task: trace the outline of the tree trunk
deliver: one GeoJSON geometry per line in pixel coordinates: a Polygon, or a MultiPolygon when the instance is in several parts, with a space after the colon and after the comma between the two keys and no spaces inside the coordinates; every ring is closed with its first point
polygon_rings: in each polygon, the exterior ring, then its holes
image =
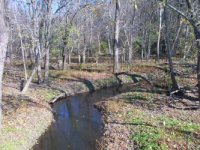
{"type": "Polygon", "coordinates": [[[146,54],[145,52],[146,50],[145,51],[146,47],[146,29],[144,29],[143,36],[142,46],[141,57],[142,62],[143,61],[146,54]]]}
{"type": "Polygon", "coordinates": [[[85,65],[86,61],[86,44],[84,44],[84,48],[82,54],[82,63],[84,63],[85,65]]]}
{"type": "Polygon", "coordinates": [[[41,63],[41,55],[39,45],[39,41],[37,46],[36,47],[36,51],[35,49],[36,53],[36,64],[39,64],[38,67],[37,71],[38,83],[39,84],[43,82],[42,74],[41,63]]]}
{"type": "Polygon", "coordinates": [[[123,48],[122,55],[121,54],[122,59],[122,63],[125,63],[126,58],[125,55],[125,48],[123,48]]]}
{"type": "Polygon", "coordinates": [[[109,47],[108,51],[109,55],[112,55],[111,45],[110,34],[108,30],[108,49],[109,47]]]}
{"type": "Polygon", "coordinates": [[[4,17],[5,11],[5,9],[4,0],[0,0],[0,23],[1,21],[0,26],[0,34],[1,32],[0,37],[0,129],[2,125],[2,116],[3,118],[2,113],[2,82],[3,78],[4,64],[5,59],[6,55],[8,40],[8,36],[7,29],[4,17]]]}
{"type": "Polygon", "coordinates": [[[147,60],[149,60],[151,55],[151,41],[150,34],[149,32],[148,41],[148,53],[147,60]]]}
{"type": "Polygon", "coordinates": [[[66,63],[67,59],[66,54],[63,54],[62,69],[63,70],[67,69],[66,68],[66,63]]]}
{"type": "Polygon", "coordinates": [[[93,36],[93,23],[92,16],[90,16],[90,44],[92,44],[93,36]]]}
{"type": "MultiPolygon", "coordinates": [[[[29,87],[32,80],[35,74],[38,70],[39,69],[41,68],[41,60],[40,60],[36,62],[31,74],[31,76],[30,76],[22,90],[22,94],[25,94],[28,89],[28,87],[29,87]]],[[[45,58],[46,53],[46,51],[41,54],[41,58],[39,59],[43,59],[44,56],[45,58]]]]}
{"type": "Polygon", "coordinates": [[[41,84],[43,82],[42,71],[41,65],[38,65],[37,73],[38,79],[38,84],[41,84]]]}
{"type": "Polygon", "coordinates": [[[200,105],[200,30],[198,28],[197,23],[194,23],[193,26],[195,36],[197,45],[198,52],[197,65],[197,73],[198,87],[198,93],[199,107],[200,105]]]}
{"type": "Polygon", "coordinates": [[[78,54],[78,62],[80,65],[81,61],[81,56],[82,55],[78,54]]]}
{"type": "MultiPolygon", "coordinates": [[[[197,68],[197,72],[198,88],[198,94],[199,106],[200,104],[200,31],[198,27],[198,19],[197,21],[195,17],[195,21],[194,18],[190,18],[188,17],[183,13],[174,7],[170,5],[169,5],[166,3],[168,7],[171,6],[169,7],[178,13],[183,17],[188,20],[191,25],[192,25],[194,32],[195,38],[197,43],[198,53],[197,68]]],[[[190,1],[188,0],[186,0],[186,2],[187,6],[189,11],[190,9],[190,13],[193,13],[189,15],[195,16],[195,14],[192,10],[191,12],[192,8],[192,6],[190,1]]],[[[199,3],[200,5],[200,0],[199,3]]]]}
{"type": "Polygon", "coordinates": [[[157,48],[157,63],[159,63],[160,57],[160,43],[161,37],[162,25],[162,21],[163,7],[161,3],[160,2],[160,6],[159,10],[160,8],[159,13],[159,30],[158,35],[157,48]]]}
{"type": "Polygon", "coordinates": [[[189,33],[189,26],[186,24],[184,35],[184,44],[183,42],[185,51],[188,49],[188,42],[187,41],[189,33]]]}
{"type": "MultiPolygon", "coordinates": [[[[10,59],[10,65],[14,64],[13,63],[12,59],[13,57],[13,35],[11,34],[13,34],[11,30],[11,32],[10,35],[11,33],[10,38],[10,42],[11,40],[10,47],[9,57],[10,59]]],[[[9,44],[9,43],[8,42],[8,44],[9,44]]],[[[9,50],[9,49],[8,48],[8,50],[9,50]]]]}
{"type": "Polygon", "coordinates": [[[50,47],[51,31],[51,10],[52,0],[47,0],[49,1],[45,1],[46,7],[45,6],[46,10],[47,14],[46,13],[45,22],[45,28],[46,32],[45,37],[45,47],[46,51],[45,64],[45,82],[48,82],[49,75],[49,71],[50,57],[50,47]]]}
{"type": "Polygon", "coordinates": [[[187,60],[187,57],[192,49],[194,45],[194,42],[192,42],[192,43],[189,47],[185,52],[184,56],[183,56],[182,60],[185,61],[187,60]]]}
{"type": "Polygon", "coordinates": [[[37,60],[35,60],[38,67],[37,71],[38,83],[39,84],[43,82],[41,64],[41,51],[40,38],[39,40],[40,34],[39,21],[38,10],[39,12],[38,7],[38,5],[36,1],[32,1],[32,7],[33,5],[32,9],[34,9],[29,11],[31,12],[29,13],[32,13],[33,10],[33,14],[32,18],[33,22],[33,28],[31,36],[32,36],[32,41],[33,47],[35,54],[35,59],[37,60]]]}
{"type": "Polygon", "coordinates": [[[180,19],[180,24],[178,28],[174,42],[172,48],[172,56],[175,56],[176,55],[179,42],[179,36],[183,26],[183,21],[182,23],[180,19]]]}
{"type": "Polygon", "coordinates": [[[129,57],[128,61],[130,65],[132,63],[133,53],[133,38],[131,34],[130,38],[129,49],[128,57],[129,55],[128,59],[129,57]]]}
{"type": "MultiPolygon", "coordinates": [[[[31,59],[31,64],[34,64],[36,59],[35,56],[35,54],[34,49],[33,44],[29,51],[30,61],[31,59]]],[[[32,37],[32,39],[33,39],[33,38],[32,37]]]]}
{"type": "Polygon", "coordinates": [[[68,58],[68,63],[70,66],[71,62],[71,57],[73,50],[73,45],[69,53],[68,58]]]}
{"type": "Polygon", "coordinates": [[[68,63],[70,66],[71,62],[71,52],[68,56],[68,63]]]}
{"type": "Polygon", "coordinates": [[[98,35],[98,44],[99,50],[96,55],[96,63],[98,66],[99,60],[99,56],[101,53],[101,45],[100,36],[100,32],[98,35]]]}
{"type": "Polygon", "coordinates": [[[49,67],[50,57],[50,53],[49,46],[46,51],[47,51],[45,57],[45,82],[47,82],[49,77],[49,67]]]}
{"type": "Polygon", "coordinates": [[[33,70],[31,76],[30,76],[22,90],[22,94],[25,94],[27,92],[28,88],[29,87],[32,80],[34,76],[38,69],[38,66],[36,65],[33,70]]]}
{"type": "Polygon", "coordinates": [[[198,33],[197,44],[198,51],[198,55],[197,68],[197,72],[198,86],[198,93],[199,107],[200,105],[200,33],[198,33]]]}
{"type": "Polygon", "coordinates": [[[119,47],[120,47],[119,43],[119,39],[120,25],[120,5],[119,0],[116,0],[116,4],[115,17],[115,32],[114,47],[114,65],[113,69],[114,73],[118,73],[119,71],[119,47]]]}
{"type": "Polygon", "coordinates": [[[25,50],[24,49],[22,36],[20,26],[18,25],[17,24],[18,28],[17,26],[18,30],[19,33],[18,33],[20,40],[21,49],[23,62],[24,69],[25,79],[27,82],[28,76],[26,67],[25,54],[25,50]]]}
{"type": "Polygon", "coordinates": [[[170,46],[171,48],[170,43],[170,32],[169,28],[170,30],[169,26],[170,22],[169,21],[168,4],[168,0],[165,0],[165,28],[166,32],[165,30],[166,34],[166,46],[168,57],[169,64],[170,74],[172,82],[172,90],[174,91],[179,89],[175,76],[173,65],[172,59],[171,56],[171,52],[170,48],[171,50],[170,46]]]}

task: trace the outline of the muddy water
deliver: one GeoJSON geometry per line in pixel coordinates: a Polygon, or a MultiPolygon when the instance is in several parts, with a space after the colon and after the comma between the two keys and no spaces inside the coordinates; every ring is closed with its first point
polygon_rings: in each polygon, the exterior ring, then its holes
{"type": "Polygon", "coordinates": [[[42,137],[39,139],[38,144],[33,147],[34,150],[96,150],[96,140],[102,136],[103,130],[103,126],[100,112],[93,107],[95,103],[115,95],[120,92],[115,88],[110,89],[105,89],[90,93],[81,94],[67,98],[55,103],[52,108],[56,111],[55,121],[42,137]]]}

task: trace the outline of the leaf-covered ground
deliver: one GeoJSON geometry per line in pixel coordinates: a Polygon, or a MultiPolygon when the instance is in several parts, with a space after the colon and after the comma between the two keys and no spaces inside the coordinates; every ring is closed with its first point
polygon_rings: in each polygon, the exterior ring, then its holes
{"type": "Polygon", "coordinates": [[[53,120],[53,112],[48,102],[49,102],[56,97],[61,94],[67,93],[67,95],[73,95],[77,93],[86,92],[110,86],[117,84],[117,80],[112,77],[112,75],[105,73],[93,73],[85,71],[73,70],[59,71],[55,70],[50,72],[50,80],[48,84],[37,85],[36,83],[32,83],[29,89],[25,95],[20,94],[20,83],[24,75],[22,70],[18,69],[14,71],[6,71],[4,76],[3,89],[3,126],[0,132],[0,150],[24,150],[31,149],[31,147],[37,143],[37,139],[41,136],[50,125],[53,120]]]}
{"type": "Polygon", "coordinates": [[[168,107],[166,97],[155,94],[144,93],[136,92],[127,92],[112,98],[108,101],[98,104],[103,113],[105,124],[105,131],[104,136],[100,142],[100,149],[119,149],[124,150],[130,148],[134,148],[150,150],[164,150],[171,149],[176,150],[185,149],[194,147],[197,148],[200,143],[200,118],[199,120],[200,110],[180,110],[168,107]],[[158,104],[157,99],[160,99],[158,104]]]}
{"type": "Polygon", "coordinates": [[[107,101],[97,104],[97,107],[102,111],[105,127],[105,134],[99,142],[99,149],[108,149],[125,150],[129,149],[162,150],[178,150],[197,149],[200,144],[200,110],[198,109],[199,103],[197,97],[197,90],[196,86],[197,82],[195,76],[195,71],[191,65],[175,65],[177,75],[176,77],[184,95],[170,96],[169,93],[171,83],[167,69],[167,65],[156,66],[142,64],[138,65],[135,65],[129,68],[129,72],[133,72],[144,75],[149,80],[153,83],[153,88],[143,81],[132,85],[131,92],[126,92],[118,95],[118,96],[111,98],[107,101]]]}
{"type": "MultiPolygon", "coordinates": [[[[110,149],[121,150],[130,148],[147,149],[185,149],[198,145],[200,140],[199,129],[200,121],[199,117],[200,113],[199,109],[197,110],[188,110],[198,106],[195,73],[195,69],[192,64],[176,65],[177,79],[180,86],[185,94],[180,97],[169,97],[170,81],[169,74],[165,63],[159,66],[149,63],[136,63],[132,66],[126,65],[122,65],[122,71],[126,71],[130,73],[140,74],[151,82],[153,86],[137,78],[138,83],[132,83],[131,92],[122,93],[117,96],[112,98],[105,102],[99,104],[99,109],[103,110],[105,125],[105,133],[99,145],[100,149],[110,149]]],[[[23,78],[23,71],[19,70],[13,71],[6,70],[4,77],[3,100],[3,109],[4,113],[3,128],[0,132],[0,149],[10,150],[21,149],[30,149],[37,141],[37,139],[53,121],[53,116],[48,103],[53,99],[61,94],[72,95],[78,93],[91,91],[112,86],[118,85],[118,82],[111,72],[112,66],[105,64],[97,66],[84,65],[74,69],[69,69],[65,71],[54,70],[50,71],[50,80],[48,84],[43,84],[39,86],[35,83],[31,84],[30,88],[25,96],[20,94],[20,82],[23,78]]],[[[130,77],[124,76],[119,76],[125,82],[134,82],[130,77]]]]}

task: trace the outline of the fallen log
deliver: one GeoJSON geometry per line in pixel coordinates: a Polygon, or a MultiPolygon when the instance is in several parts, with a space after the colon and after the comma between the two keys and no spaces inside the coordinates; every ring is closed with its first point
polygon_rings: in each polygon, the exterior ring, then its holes
{"type": "Polygon", "coordinates": [[[53,99],[50,103],[51,104],[53,104],[60,99],[65,98],[67,96],[65,95],[67,94],[63,93],[58,96],[54,98],[53,99]]]}
{"type": "Polygon", "coordinates": [[[168,107],[179,110],[199,110],[200,108],[199,106],[193,106],[183,107],[179,107],[174,104],[170,103],[169,102],[168,107]]]}
{"type": "Polygon", "coordinates": [[[152,86],[154,85],[145,77],[141,75],[133,73],[123,72],[119,72],[121,73],[116,73],[114,74],[116,78],[119,82],[120,86],[122,84],[122,80],[118,77],[121,75],[123,75],[130,76],[134,82],[138,82],[137,78],[140,78],[144,80],[152,86]]]}

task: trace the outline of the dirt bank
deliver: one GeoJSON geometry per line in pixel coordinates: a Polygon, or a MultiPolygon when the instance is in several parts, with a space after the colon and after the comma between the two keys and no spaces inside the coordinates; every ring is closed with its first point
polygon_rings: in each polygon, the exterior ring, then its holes
{"type": "Polygon", "coordinates": [[[134,65],[131,69],[133,73],[142,74],[154,85],[151,87],[142,81],[130,88],[131,92],[123,93],[104,102],[99,103],[95,106],[102,112],[105,127],[104,136],[98,141],[99,149],[102,150],[113,149],[118,150],[141,149],[154,149],[167,150],[165,149],[175,150],[184,149],[182,150],[195,149],[200,145],[200,120],[198,116],[200,115],[200,110],[198,109],[199,103],[197,98],[198,94],[196,86],[197,82],[195,78],[195,72],[190,68],[184,65],[180,67],[176,66],[175,68],[180,73],[176,77],[183,93],[183,95],[178,95],[168,96],[171,86],[170,78],[167,72],[163,70],[164,67],[134,65]]]}
{"type": "Polygon", "coordinates": [[[20,81],[23,76],[23,72],[19,71],[13,72],[7,72],[4,79],[3,98],[3,111],[4,115],[3,122],[3,127],[0,133],[0,149],[5,150],[14,150],[18,149],[23,150],[31,149],[31,148],[37,141],[37,140],[45,131],[50,125],[53,120],[53,112],[50,107],[49,102],[56,99],[61,96],[67,96],[85,92],[92,91],[99,89],[117,85],[118,83],[116,79],[112,75],[103,73],[91,73],[84,71],[57,71],[51,72],[50,77],[50,83],[46,84],[39,85],[32,83],[28,91],[25,95],[21,95],[20,90],[20,81]]]}
{"type": "MultiPolygon", "coordinates": [[[[103,112],[103,117],[105,124],[105,132],[103,138],[100,140],[99,149],[112,149],[121,150],[135,147],[142,149],[146,148],[161,149],[167,148],[176,149],[185,149],[187,146],[198,145],[199,141],[200,126],[199,116],[199,110],[184,110],[182,109],[199,104],[196,100],[196,89],[190,87],[195,87],[197,82],[194,79],[194,74],[187,68],[180,68],[181,72],[188,72],[189,76],[185,80],[185,74],[182,76],[177,76],[180,85],[186,87],[184,91],[189,93],[184,97],[173,99],[166,96],[166,92],[170,87],[169,77],[167,73],[159,68],[150,66],[133,66],[131,69],[134,73],[144,75],[153,85],[153,87],[146,83],[140,82],[141,79],[135,78],[139,83],[134,85],[132,92],[120,94],[106,102],[102,103],[96,106],[103,112]],[[182,110],[174,108],[174,107],[181,108],[182,110]]],[[[38,138],[43,134],[53,120],[53,114],[49,103],[53,100],[57,100],[57,98],[109,87],[118,85],[118,81],[111,73],[100,73],[74,70],[60,71],[54,70],[50,72],[49,83],[39,85],[33,83],[25,95],[20,95],[20,87],[23,76],[23,71],[18,70],[16,71],[6,71],[3,84],[3,111],[4,113],[3,128],[0,132],[0,149],[21,149],[30,149],[36,143],[38,138]]],[[[125,82],[132,82],[131,77],[121,76],[120,78],[125,82]]],[[[35,78],[32,82],[36,82],[35,78]]]]}
{"type": "MultiPolygon", "coordinates": [[[[175,150],[184,149],[182,150],[191,149],[196,149],[200,143],[200,120],[198,116],[200,115],[200,110],[186,110],[176,109],[172,108],[168,105],[171,100],[171,98],[165,95],[153,93],[149,91],[142,92],[133,88],[133,92],[129,92],[121,94],[115,97],[111,98],[107,101],[99,103],[96,107],[102,112],[103,116],[104,124],[105,128],[104,135],[98,142],[99,148],[101,150],[113,149],[118,150],[141,149],[157,149],[164,150],[168,149],[175,150]]],[[[175,104],[183,107],[182,101],[180,101],[175,104]]],[[[183,98],[184,103],[191,104],[191,102],[183,98]]]]}

